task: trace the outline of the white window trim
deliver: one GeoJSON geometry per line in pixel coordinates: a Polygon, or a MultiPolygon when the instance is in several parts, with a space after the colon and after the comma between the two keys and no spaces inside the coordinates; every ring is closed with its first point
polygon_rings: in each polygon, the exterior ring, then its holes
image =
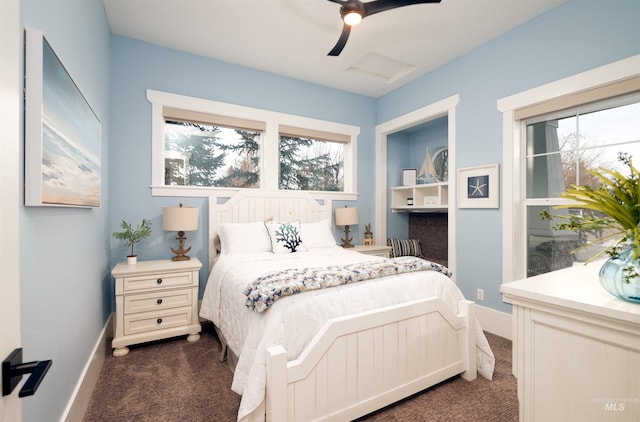
{"type": "Polygon", "coordinates": [[[525,91],[497,100],[497,109],[503,113],[503,228],[503,283],[526,278],[526,223],[522,205],[524,197],[524,165],[520,157],[521,138],[523,131],[523,122],[514,120],[515,110],[558,97],[575,93],[640,75],[640,54],[525,91]]]}
{"type": "Polygon", "coordinates": [[[281,192],[287,192],[278,189],[279,155],[279,125],[285,125],[350,136],[350,142],[344,146],[344,192],[307,191],[313,196],[339,200],[357,200],[357,138],[360,133],[360,127],[338,123],[243,106],[148,89],[147,98],[152,106],[152,175],[151,182],[152,196],[198,197],[229,196],[243,188],[220,188],[189,186],[164,186],[164,126],[163,107],[170,107],[263,122],[267,125],[261,141],[260,180],[261,186],[259,190],[281,192]]]}

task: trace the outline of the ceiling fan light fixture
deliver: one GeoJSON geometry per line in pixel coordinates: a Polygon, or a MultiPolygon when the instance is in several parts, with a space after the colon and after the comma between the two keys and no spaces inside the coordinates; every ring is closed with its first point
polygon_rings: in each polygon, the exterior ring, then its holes
{"type": "Polygon", "coordinates": [[[360,12],[355,10],[351,10],[343,14],[343,20],[345,24],[352,26],[359,24],[362,20],[362,16],[360,12]]]}
{"type": "Polygon", "coordinates": [[[350,31],[352,26],[356,25],[366,17],[375,14],[401,7],[424,3],[440,3],[442,0],[375,0],[364,3],[360,0],[327,0],[333,3],[341,4],[340,15],[344,23],[340,37],[334,47],[328,54],[330,56],[338,56],[342,51],[349,37],[350,31]]]}

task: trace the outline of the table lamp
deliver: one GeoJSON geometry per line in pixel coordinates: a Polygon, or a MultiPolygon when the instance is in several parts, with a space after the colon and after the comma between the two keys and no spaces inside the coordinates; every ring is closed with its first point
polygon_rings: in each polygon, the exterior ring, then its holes
{"type": "Polygon", "coordinates": [[[341,246],[344,248],[351,248],[355,247],[351,243],[352,238],[349,237],[349,225],[353,225],[358,224],[358,209],[354,207],[349,208],[345,206],[344,208],[335,208],[335,224],[341,226],[345,226],[345,238],[340,240],[343,242],[341,246]]]}
{"type": "Polygon", "coordinates": [[[193,231],[198,229],[198,209],[191,207],[185,207],[181,204],[178,207],[172,206],[163,207],[163,229],[166,231],[178,231],[179,249],[169,248],[176,255],[170,260],[175,261],[179,261],[190,260],[191,258],[185,254],[191,250],[191,246],[186,251],[183,247],[183,243],[186,238],[184,237],[185,231],[193,231]]]}

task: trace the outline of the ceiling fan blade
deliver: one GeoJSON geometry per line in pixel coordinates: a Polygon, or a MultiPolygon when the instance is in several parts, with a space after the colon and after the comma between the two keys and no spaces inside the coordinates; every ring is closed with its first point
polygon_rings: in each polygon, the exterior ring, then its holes
{"type": "Polygon", "coordinates": [[[328,54],[330,56],[338,56],[341,52],[346,44],[347,40],[348,40],[351,28],[349,25],[345,24],[344,23],[342,32],[339,39],[334,47],[328,54]]]}
{"type": "Polygon", "coordinates": [[[433,3],[440,3],[442,0],[378,0],[365,3],[363,5],[365,13],[363,17],[369,16],[373,14],[401,7],[418,4],[433,3]]]}

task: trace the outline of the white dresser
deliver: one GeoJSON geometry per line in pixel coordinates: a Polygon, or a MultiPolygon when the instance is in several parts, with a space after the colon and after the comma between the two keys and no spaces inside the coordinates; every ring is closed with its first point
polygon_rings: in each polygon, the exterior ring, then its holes
{"type": "Polygon", "coordinates": [[[640,421],[640,305],[618,300],[604,290],[599,283],[598,274],[602,261],[583,266],[578,266],[501,285],[501,291],[506,302],[513,304],[513,373],[517,378],[520,421],[640,421]]]}
{"type": "Polygon", "coordinates": [[[119,263],[111,270],[115,281],[116,315],[114,337],[112,342],[113,356],[124,356],[129,353],[128,345],[188,334],[187,341],[193,342],[199,340],[201,329],[198,317],[198,297],[199,271],[202,265],[196,257],[190,260],[174,262],[170,260],[148,261],[141,261],[134,265],[119,263]]]}

